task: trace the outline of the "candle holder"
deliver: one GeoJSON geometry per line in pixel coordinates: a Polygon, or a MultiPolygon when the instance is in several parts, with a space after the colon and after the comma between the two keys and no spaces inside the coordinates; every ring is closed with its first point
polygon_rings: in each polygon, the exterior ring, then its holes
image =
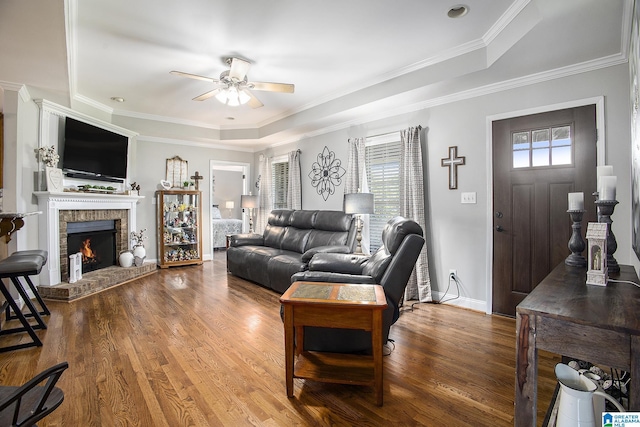
{"type": "Polygon", "coordinates": [[[599,200],[595,201],[598,211],[598,223],[605,223],[608,225],[607,248],[607,260],[608,272],[613,273],[617,273],[621,270],[617,261],[613,255],[617,249],[617,242],[614,234],[612,230],[612,224],[611,215],[613,214],[615,206],[619,203],[617,200],[599,200]]]}
{"type": "Polygon", "coordinates": [[[572,227],[572,234],[568,244],[568,249],[572,252],[565,260],[566,265],[577,267],[585,267],[587,263],[586,259],[581,255],[586,246],[581,233],[581,223],[585,210],[567,210],[573,222],[572,227]]]}

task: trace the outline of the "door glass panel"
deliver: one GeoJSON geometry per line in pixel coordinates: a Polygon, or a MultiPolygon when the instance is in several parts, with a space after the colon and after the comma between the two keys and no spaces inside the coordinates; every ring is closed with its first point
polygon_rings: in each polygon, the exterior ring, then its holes
{"type": "Polygon", "coordinates": [[[570,126],[561,126],[563,127],[552,128],[552,165],[561,165],[572,164],[571,130],[570,126]]]}
{"type": "Polygon", "coordinates": [[[512,138],[513,144],[513,167],[516,168],[530,167],[530,146],[529,133],[527,132],[519,132],[513,134],[512,138]]]}
{"type": "Polygon", "coordinates": [[[565,165],[572,164],[571,157],[571,146],[566,146],[564,147],[554,147],[552,150],[552,165],[565,165]]]}
{"type": "Polygon", "coordinates": [[[545,148],[549,147],[549,129],[543,129],[541,130],[536,130],[532,131],[533,148],[545,148]]]}
{"type": "Polygon", "coordinates": [[[543,149],[534,149],[532,152],[532,166],[536,167],[543,166],[549,166],[549,151],[548,147],[543,149]]]}
{"type": "Polygon", "coordinates": [[[529,152],[528,150],[526,151],[514,151],[513,154],[513,167],[516,168],[522,168],[529,167],[530,165],[530,161],[529,152]]]}
{"type": "Polygon", "coordinates": [[[571,131],[571,125],[517,132],[513,133],[512,137],[513,153],[513,168],[544,167],[562,165],[569,165],[573,163],[571,131]]]}

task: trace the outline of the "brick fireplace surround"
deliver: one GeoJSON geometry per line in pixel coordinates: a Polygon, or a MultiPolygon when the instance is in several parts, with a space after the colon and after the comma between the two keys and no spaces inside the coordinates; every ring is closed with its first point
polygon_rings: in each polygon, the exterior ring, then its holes
{"type": "Polygon", "coordinates": [[[72,222],[107,220],[115,220],[116,234],[116,255],[129,248],[129,232],[136,229],[136,204],[144,197],[125,195],[116,195],[85,193],[68,193],[56,194],[45,192],[37,192],[39,207],[45,217],[40,219],[39,236],[39,248],[47,248],[49,255],[49,261],[40,274],[39,291],[43,297],[53,299],[72,300],[156,271],[156,264],[146,263],[139,267],[124,268],[117,266],[109,267],[84,274],[83,279],[73,284],[68,283],[67,223],[72,222]]]}

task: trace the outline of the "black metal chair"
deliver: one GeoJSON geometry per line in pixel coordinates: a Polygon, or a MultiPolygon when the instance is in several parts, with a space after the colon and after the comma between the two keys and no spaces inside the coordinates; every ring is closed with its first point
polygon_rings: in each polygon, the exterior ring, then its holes
{"type": "Polygon", "coordinates": [[[36,422],[42,419],[60,406],[64,399],[64,392],[55,385],[62,374],[68,367],[68,362],[62,362],[38,374],[22,386],[0,386],[0,426],[23,427],[34,426],[36,422]]]}

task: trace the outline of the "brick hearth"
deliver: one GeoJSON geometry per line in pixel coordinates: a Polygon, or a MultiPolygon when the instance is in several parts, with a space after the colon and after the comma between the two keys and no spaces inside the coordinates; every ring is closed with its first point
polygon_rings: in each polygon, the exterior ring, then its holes
{"type": "Polygon", "coordinates": [[[126,268],[114,266],[83,274],[83,278],[72,284],[68,283],[63,283],[53,286],[38,286],[38,291],[43,298],[54,300],[72,301],[122,284],[143,276],[151,274],[155,272],[157,268],[156,263],[146,263],[138,267],[133,266],[126,268]]]}

